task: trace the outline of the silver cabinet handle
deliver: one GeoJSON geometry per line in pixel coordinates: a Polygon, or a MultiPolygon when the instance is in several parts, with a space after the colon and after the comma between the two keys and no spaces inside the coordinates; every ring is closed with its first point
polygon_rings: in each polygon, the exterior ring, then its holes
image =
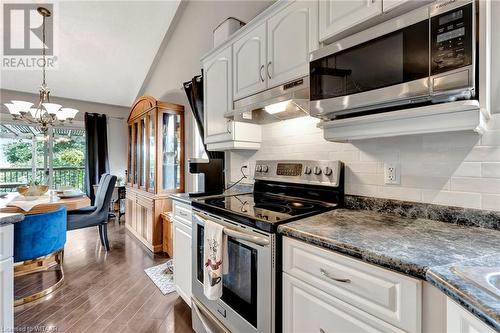
{"type": "Polygon", "coordinates": [[[351,283],[351,280],[349,279],[336,278],[332,276],[327,272],[323,269],[321,267],[320,271],[322,275],[328,278],[337,282],[347,283],[351,283]]]}
{"type": "Polygon", "coordinates": [[[266,71],[267,71],[268,78],[271,79],[270,69],[269,69],[272,63],[270,60],[267,65],[266,71]]]}
{"type": "Polygon", "coordinates": [[[262,73],[264,69],[264,65],[261,65],[259,73],[261,81],[264,82],[264,78],[262,73]]]}

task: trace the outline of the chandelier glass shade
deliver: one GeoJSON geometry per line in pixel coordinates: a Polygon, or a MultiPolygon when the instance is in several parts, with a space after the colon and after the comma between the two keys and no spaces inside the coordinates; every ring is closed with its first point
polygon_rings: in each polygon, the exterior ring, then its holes
{"type": "Polygon", "coordinates": [[[28,123],[40,126],[43,132],[46,133],[49,127],[58,123],[71,122],[79,111],[79,110],[71,108],[63,108],[60,104],[50,103],[50,90],[46,83],[46,59],[45,24],[46,18],[51,16],[51,12],[47,9],[43,7],[38,7],[37,11],[43,17],[42,27],[43,31],[42,39],[43,43],[42,54],[43,58],[42,77],[42,84],[39,90],[39,102],[34,107],[34,103],[18,100],[13,100],[9,103],[4,104],[14,119],[22,120],[28,123]]]}

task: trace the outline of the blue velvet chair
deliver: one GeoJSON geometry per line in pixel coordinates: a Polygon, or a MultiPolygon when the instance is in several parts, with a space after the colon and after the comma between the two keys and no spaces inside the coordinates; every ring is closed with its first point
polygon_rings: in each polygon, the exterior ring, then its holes
{"type": "Polygon", "coordinates": [[[15,279],[23,279],[23,276],[49,270],[52,267],[59,266],[56,270],[57,279],[49,286],[40,283],[39,290],[33,290],[28,294],[24,294],[15,299],[14,305],[18,306],[33,301],[46,295],[52,292],[62,285],[64,278],[64,273],[62,265],[64,244],[66,243],[66,222],[67,216],[65,207],[63,206],[54,211],[45,213],[26,215],[23,221],[14,224],[14,262],[16,263],[14,267],[14,275],[15,279]]]}
{"type": "Polygon", "coordinates": [[[46,256],[64,248],[66,240],[66,221],[67,217],[66,208],[62,206],[54,212],[26,215],[23,221],[14,224],[14,262],[20,262],[46,256]]]}
{"type": "Polygon", "coordinates": [[[110,250],[107,234],[107,229],[108,215],[110,204],[114,189],[117,177],[113,175],[105,175],[103,180],[96,194],[95,203],[95,210],[87,213],[68,214],[67,223],[67,230],[73,230],[97,226],[99,231],[100,240],[106,251],[110,250]]]}

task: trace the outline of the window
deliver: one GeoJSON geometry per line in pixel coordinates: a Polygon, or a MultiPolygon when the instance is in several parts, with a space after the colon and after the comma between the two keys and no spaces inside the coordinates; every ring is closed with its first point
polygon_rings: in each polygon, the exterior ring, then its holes
{"type": "Polygon", "coordinates": [[[0,191],[15,191],[18,185],[34,181],[49,184],[51,188],[59,188],[67,186],[84,190],[85,170],[84,166],[85,152],[85,131],[80,128],[54,128],[49,130],[48,136],[44,136],[39,127],[13,123],[9,124],[0,124],[0,191]]]}

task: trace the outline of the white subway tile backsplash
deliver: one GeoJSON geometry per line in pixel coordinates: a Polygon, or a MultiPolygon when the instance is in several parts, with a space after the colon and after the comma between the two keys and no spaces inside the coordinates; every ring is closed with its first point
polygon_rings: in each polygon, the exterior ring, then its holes
{"type": "Polygon", "coordinates": [[[469,132],[441,133],[355,141],[350,143],[335,143],[324,140],[322,130],[316,127],[318,120],[308,117],[279,122],[262,126],[263,139],[260,150],[256,152],[232,152],[228,154],[230,161],[230,180],[239,180],[239,166],[243,163],[260,159],[312,159],[316,160],[335,159],[343,161],[346,166],[346,193],[350,194],[476,208],[500,210],[500,114],[493,116],[489,124],[490,130],[482,136],[469,132]],[[401,169],[401,185],[385,185],[383,178],[383,166],[385,162],[399,162],[401,169]]]}
{"type": "Polygon", "coordinates": [[[477,146],[472,149],[469,153],[465,160],[468,161],[474,161],[489,162],[491,161],[496,162],[500,162],[500,141],[497,146],[477,146]]]}
{"type": "Polygon", "coordinates": [[[500,162],[497,163],[493,162],[483,162],[481,165],[481,175],[482,177],[491,178],[500,178],[500,162]]]}
{"type": "Polygon", "coordinates": [[[495,130],[493,131],[488,131],[485,133],[483,135],[481,139],[481,145],[484,146],[498,146],[498,145],[500,141],[500,130],[495,130]]]}
{"type": "Polygon", "coordinates": [[[481,175],[481,170],[482,164],[479,162],[464,162],[458,166],[455,170],[452,175],[458,177],[480,177],[481,175]]]}
{"type": "Polygon", "coordinates": [[[422,190],[420,189],[404,187],[394,186],[383,186],[379,188],[378,196],[382,198],[395,199],[406,201],[410,201],[417,202],[421,201],[422,195],[422,190]]]}
{"type": "Polygon", "coordinates": [[[482,197],[482,209],[495,210],[500,210],[500,195],[494,194],[483,194],[482,197]]]}
{"type": "Polygon", "coordinates": [[[429,203],[445,205],[457,206],[469,208],[481,208],[481,194],[477,193],[459,192],[448,191],[426,190],[422,190],[422,201],[429,203]]]}

